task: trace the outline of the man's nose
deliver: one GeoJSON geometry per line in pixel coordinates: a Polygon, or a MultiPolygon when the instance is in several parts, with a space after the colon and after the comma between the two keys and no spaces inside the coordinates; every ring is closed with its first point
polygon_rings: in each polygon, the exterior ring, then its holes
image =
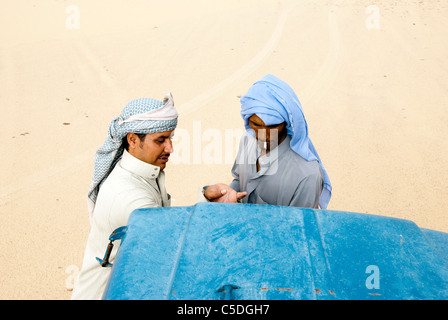
{"type": "Polygon", "coordinates": [[[169,154],[173,152],[174,151],[171,139],[166,139],[166,141],[164,151],[165,153],[169,153],[169,154]]]}
{"type": "Polygon", "coordinates": [[[265,129],[258,129],[257,132],[257,139],[261,141],[266,141],[267,135],[267,130],[265,129]]]}

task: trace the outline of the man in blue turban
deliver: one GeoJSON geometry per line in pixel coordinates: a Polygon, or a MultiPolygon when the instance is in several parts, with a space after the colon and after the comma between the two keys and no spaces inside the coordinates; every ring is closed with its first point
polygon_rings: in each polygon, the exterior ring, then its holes
{"type": "Polygon", "coordinates": [[[291,87],[283,81],[272,75],[267,75],[255,83],[241,99],[241,114],[247,131],[241,139],[238,154],[232,169],[234,179],[230,185],[216,184],[204,189],[204,197],[210,201],[253,203],[326,209],[330,199],[332,187],[327,173],[308,135],[307,125],[300,102],[291,87]]]}
{"type": "MultiPolygon", "coordinates": [[[[164,169],[173,150],[171,139],[177,124],[178,115],[171,94],[168,94],[163,101],[145,98],[131,101],[110,124],[106,141],[96,152],[93,179],[88,195],[88,201],[91,229],[87,243],[82,267],[74,288],[72,299],[101,299],[109,277],[111,264],[101,264],[97,259],[103,257],[109,242],[109,237],[115,229],[126,225],[132,211],[142,208],[170,206],[170,198],[165,188],[165,180],[164,169]]],[[[110,263],[114,261],[119,246],[115,245],[111,252],[109,259],[110,263]]]]}

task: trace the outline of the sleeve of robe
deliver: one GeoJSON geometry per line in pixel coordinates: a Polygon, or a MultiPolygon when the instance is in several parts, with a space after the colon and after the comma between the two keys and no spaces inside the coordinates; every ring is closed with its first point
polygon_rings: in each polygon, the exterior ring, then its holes
{"type": "Polygon", "coordinates": [[[234,166],[232,169],[232,174],[234,178],[232,182],[231,182],[229,186],[233,189],[238,192],[240,192],[240,184],[239,177],[238,166],[234,165],[234,166]]]}
{"type": "Polygon", "coordinates": [[[314,208],[318,208],[320,196],[323,188],[323,180],[321,175],[313,174],[305,177],[298,185],[289,205],[290,206],[301,207],[314,208]]]}

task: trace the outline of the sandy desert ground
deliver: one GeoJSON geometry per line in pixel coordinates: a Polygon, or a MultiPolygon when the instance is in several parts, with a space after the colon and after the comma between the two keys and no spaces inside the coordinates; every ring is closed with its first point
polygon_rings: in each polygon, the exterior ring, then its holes
{"type": "Polygon", "coordinates": [[[175,206],[196,204],[197,188],[205,184],[231,181],[230,170],[237,145],[236,135],[242,131],[239,99],[254,82],[269,72],[288,82],[301,100],[308,123],[310,135],[330,176],[333,186],[333,196],[328,209],[375,214],[411,220],[421,227],[448,232],[448,3],[444,0],[338,0],[228,0],[224,1],[82,0],[0,0],[0,91],[2,159],[0,163],[0,214],[2,234],[0,244],[0,299],[70,299],[74,276],[80,268],[89,228],[86,195],[92,178],[94,152],[105,140],[108,124],[130,100],[142,97],[162,99],[165,93],[172,91],[180,117],[174,155],[167,168],[167,187],[175,206]]]}

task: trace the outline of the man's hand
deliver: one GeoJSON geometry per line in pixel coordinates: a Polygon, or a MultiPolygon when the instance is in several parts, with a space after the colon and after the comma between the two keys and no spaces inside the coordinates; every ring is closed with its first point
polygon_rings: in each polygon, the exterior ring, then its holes
{"type": "Polygon", "coordinates": [[[222,183],[218,183],[208,187],[204,193],[204,196],[210,201],[214,202],[231,203],[235,203],[239,200],[243,198],[247,195],[247,192],[237,192],[233,189],[227,185],[222,183]]]}

